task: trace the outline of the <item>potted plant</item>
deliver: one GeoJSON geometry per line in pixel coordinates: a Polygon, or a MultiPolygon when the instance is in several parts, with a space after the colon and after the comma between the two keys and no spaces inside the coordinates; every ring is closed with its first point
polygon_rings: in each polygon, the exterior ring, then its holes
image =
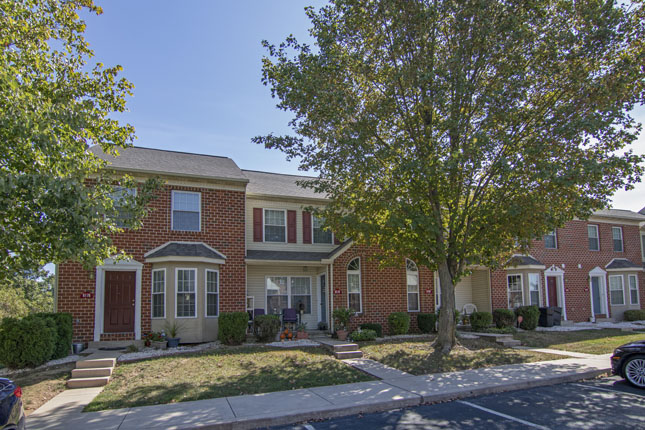
{"type": "Polygon", "coordinates": [[[306,332],[307,324],[308,323],[300,323],[296,325],[297,336],[296,334],[297,339],[308,339],[308,333],[306,332]]]}
{"type": "Polygon", "coordinates": [[[317,326],[319,331],[324,331],[328,330],[328,324],[326,322],[322,321],[320,322],[319,322],[317,326]]]}
{"type": "Polygon", "coordinates": [[[167,322],[165,326],[167,344],[169,348],[174,348],[178,347],[180,340],[178,334],[181,329],[181,327],[175,319],[172,323],[167,322]]]}
{"type": "Polygon", "coordinates": [[[339,340],[345,341],[348,335],[348,331],[347,331],[351,317],[352,313],[351,309],[343,308],[338,308],[333,311],[333,315],[334,319],[337,323],[336,334],[339,340]]]}
{"type": "Polygon", "coordinates": [[[149,332],[145,337],[145,345],[156,349],[160,349],[165,350],[167,347],[167,341],[164,335],[160,332],[149,332]]]}

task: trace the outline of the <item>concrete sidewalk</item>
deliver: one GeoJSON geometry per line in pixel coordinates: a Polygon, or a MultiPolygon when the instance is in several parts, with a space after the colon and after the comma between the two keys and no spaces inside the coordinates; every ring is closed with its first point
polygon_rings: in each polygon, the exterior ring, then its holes
{"type": "MultiPolygon", "coordinates": [[[[129,430],[145,428],[183,429],[206,428],[225,428],[244,429],[287,424],[309,420],[329,418],[359,413],[380,411],[417,405],[429,402],[445,401],[484,394],[569,382],[598,376],[610,371],[609,354],[587,358],[575,358],[420,376],[391,374],[395,377],[375,381],[261,394],[240,396],[97,412],[81,413],[82,409],[93,397],[84,402],[79,397],[41,408],[28,417],[27,425],[30,430],[61,429],[102,429],[129,430]]],[[[60,394],[70,396],[80,390],[71,390],[60,394]]]]}

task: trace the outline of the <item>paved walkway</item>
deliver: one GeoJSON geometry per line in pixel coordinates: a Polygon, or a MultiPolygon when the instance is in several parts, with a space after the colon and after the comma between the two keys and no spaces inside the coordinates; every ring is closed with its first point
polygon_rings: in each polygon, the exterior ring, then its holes
{"type": "MultiPolygon", "coordinates": [[[[132,430],[143,428],[186,429],[204,427],[215,428],[220,427],[242,429],[287,424],[306,420],[329,418],[360,413],[373,412],[417,405],[429,402],[445,401],[484,394],[567,382],[594,377],[609,371],[609,355],[575,358],[541,362],[511,365],[449,373],[418,376],[387,373],[383,380],[252,395],[248,395],[162,405],[95,412],[81,413],[82,409],[99,391],[68,390],[52,400],[28,417],[27,425],[30,430],[61,429],[73,430],[90,429],[132,430]]],[[[374,366],[371,362],[365,366],[374,366]]]]}

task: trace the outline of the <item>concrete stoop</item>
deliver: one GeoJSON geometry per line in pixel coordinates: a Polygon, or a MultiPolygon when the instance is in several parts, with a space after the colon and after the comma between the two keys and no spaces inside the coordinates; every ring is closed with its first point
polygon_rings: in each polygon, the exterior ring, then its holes
{"type": "Polygon", "coordinates": [[[508,334],[504,334],[486,333],[473,332],[471,334],[498,344],[505,347],[512,347],[521,346],[521,341],[514,339],[512,335],[508,334]]]}
{"type": "Polygon", "coordinates": [[[363,353],[359,349],[357,344],[351,343],[347,343],[343,344],[337,344],[332,346],[332,350],[335,357],[341,360],[348,359],[363,358],[363,353]]]}
{"type": "Polygon", "coordinates": [[[92,359],[80,360],[76,362],[76,368],[72,370],[71,374],[72,378],[67,381],[67,388],[79,388],[98,387],[106,385],[109,381],[116,363],[116,358],[99,358],[97,359],[92,359]]]}

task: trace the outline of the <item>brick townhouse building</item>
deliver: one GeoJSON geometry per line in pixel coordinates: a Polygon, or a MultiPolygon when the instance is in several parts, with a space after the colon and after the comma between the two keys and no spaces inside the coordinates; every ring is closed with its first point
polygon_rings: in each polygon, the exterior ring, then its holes
{"type": "MultiPolygon", "coordinates": [[[[126,149],[116,158],[105,154],[95,147],[91,151],[110,162],[109,169],[117,173],[127,173],[139,180],[155,175],[166,181],[139,231],[127,230],[113,237],[115,245],[133,257],[128,262],[109,259],[89,272],[73,261],[56,266],[56,310],[74,314],[74,341],[91,342],[140,339],[143,333],[162,330],[168,323],[178,322],[182,342],[213,341],[217,336],[217,319],[220,312],[239,311],[278,313],[287,307],[303,311],[302,320],[313,330],[319,322],[331,323],[332,308],[354,308],[353,327],[364,322],[378,322],[387,330],[387,316],[396,310],[410,313],[414,330],[418,312],[434,312],[441,302],[436,274],[408,259],[401,267],[380,268],[371,257],[376,250],[339,240],[304,208],[325,205],[327,200],[296,183],[304,177],[240,169],[230,158],[134,147],[126,149]]],[[[529,255],[515,255],[504,270],[491,271],[484,267],[473,267],[472,274],[456,286],[457,308],[473,304],[480,312],[529,304],[562,306],[565,320],[586,321],[602,318],[621,319],[625,309],[642,307],[644,302],[641,239],[640,223],[645,223],[645,215],[623,210],[606,210],[595,213],[589,220],[575,220],[542,239],[534,242],[529,255]]]]}

